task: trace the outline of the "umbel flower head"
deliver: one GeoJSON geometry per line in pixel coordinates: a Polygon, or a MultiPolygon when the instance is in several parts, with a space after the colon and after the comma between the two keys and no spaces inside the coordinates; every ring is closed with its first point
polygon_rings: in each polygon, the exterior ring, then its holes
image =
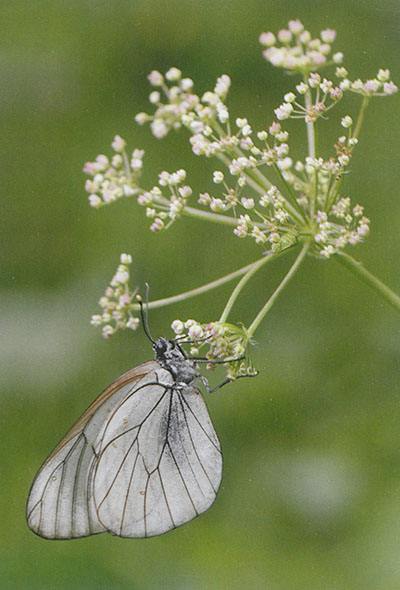
{"type": "MultiPolygon", "coordinates": [[[[117,135],[112,142],[111,156],[101,155],[84,166],[88,178],[86,185],[90,205],[96,209],[125,197],[133,199],[144,209],[151,232],[162,233],[184,217],[192,217],[228,226],[235,238],[252,240],[261,247],[263,254],[274,256],[301,243],[322,261],[364,241],[369,234],[370,222],[362,206],[346,191],[345,181],[360,140],[360,133],[367,106],[374,97],[389,97],[398,91],[387,68],[380,68],[376,74],[365,80],[351,77],[344,63],[344,53],[335,49],[336,31],[327,28],[315,36],[298,20],[292,20],[277,33],[263,32],[260,37],[264,57],[268,63],[292,75],[293,85],[275,108],[268,123],[257,128],[244,113],[232,113],[227,105],[232,80],[226,73],[219,76],[210,91],[198,92],[192,79],[186,76],[175,66],[163,73],[154,70],[147,76],[152,88],[149,97],[150,111],[137,113],[135,120],[138,125],[148,124],[154,137],[160,141],[172,132],[184,131],[194,156],[215,160],[215,168],[205,179],[208,188],[193,185],[186,169],[159,172],[150,186],[142,185],[143,150],[136,148],[128,153],[125,140],[117,135]],[[338,118],[336,138],[330,149],[321,151],[316,142],[315,128],[320,125],[322,134],[324,120],[333,116],[338,103],[345,103],[348,93],[359,96],[360,104],[356,109],[352,100],[338,118]],[[303,121],[305,133],[300,136],[290,127],[294,118],[303,121]]],[[[126,282],[119,280],[108,287],[103,302],[103,314],[94,316],[93,323],[102,326],[104,336],[108,336],[122,328],[137,326],[136,309],[126,282]]],[[[182,324],[186,337],[196,341],[195,332],[205,334],[210,360],[219,360],[234,352],[228,345],[246,350],[250,340],[243,330],[225,321],[221,322],[182,324]]],[[[120,278],[126,279],[126,270],[120,269],[120,278]]]]}
{"type": "Polygon", "coordinates": [[[231,83],[230,77],[225,74],[218,78],[213,90],[198,94],[194,91],[194,82],[174,66],[164,74],[156,71],[150,72],[149,79],[153,89],[148,97],[155,112],[136,114],[135,121],[140,124],[150,123],[152,134],[160,140],[170,132],[183,128],[187,130],[194,155],[217,159],[220,163],[212,175],[214,191],[197,191],[188,183],[186,170],[160,171],[157,184],[147,190],[139,184],[143,161],[143,151],[136,148],[128,159],[124,140],[117,135],[113,142],[114,157],[98,156],[95,161],[85,165],[85,171],[91,178],[86,184],[90,204],[96,208],[124,197],[135,197],[139,205],[145,208],[151,231],[158,232],[167,229],[182,216],[196,214],[193,207],[221,217],[221,222],[233,225],[233,234],[241,239],[249,237],[264,248],[278,252],[309,236],[313,239],[315,252],[325,259],[349,245],[354,245],[364,240],[369,230],[369,219],[361,212],[362,206],[351,202],[351,197],[343,191],[342,185],[358,141],[359,130],[350,113],[340,119],[342,130],[330,154],[317,155],[312,144],[303,159],[293,160],[290,133],[282,124],[291,119],[303,119],[309,127],[326,117],[348,92],[362,95],[366,101],[375,96],[388,96],[398,91],[387,69],[380,69],[375,77],[363,82],[359,79],[351,80],[343,63],[343,52],[332,52],[337,32],[327,28],[314,38],[299,20],[291,20],[278,34],[262,33],[260,40],[265,49],[263,55],[272,65],[301,75],[301,80],[294,84],[292,91],[285,94],[283,101],[275,110],[275,117],[266,128],[254,130],[247,117],[239,116],[232,117],[226,102],[231,83]],[[323,77],[317,70],[333,67],[334,77],[323,77]]]}

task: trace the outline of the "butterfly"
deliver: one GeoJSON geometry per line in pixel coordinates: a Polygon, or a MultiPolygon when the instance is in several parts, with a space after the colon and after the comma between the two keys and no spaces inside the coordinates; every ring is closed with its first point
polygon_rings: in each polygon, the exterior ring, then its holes
{"type": "Polygon", "coordinates": [[[144,363],[126,372],[115,381],[93,402],[42,465],[31,487],[27,504],[27,524],[34,533],[47,539],[71,539],[106,532],[122,537],[149,537],[165,533],[193,519],[208,509],[215,500],[222,477],[222,457],[220,444],[201,394],[194,382],[201,377],[195,361],[188,358],[178,341],[159,338],[152,341],[156,359],[144,363]]]}

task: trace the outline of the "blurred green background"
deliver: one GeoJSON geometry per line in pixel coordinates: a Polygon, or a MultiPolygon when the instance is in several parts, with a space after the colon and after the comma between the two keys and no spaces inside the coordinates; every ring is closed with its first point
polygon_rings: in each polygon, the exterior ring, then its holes
{"type": "MultiPolygon", "coordinates": [[[[270,123],[272,111],[294,82],[262,60],[257,37],[262,30],[278,30],[292,18],[300,18],[314,33],[329,26],[338,30],[337,50],[343,50],[352,76],[373,76],[379,67],[390,67],[399,82],[400,5],[397,0],[343,0],[308,3],[304,0],[141,0],[17,1],[1,3],[0,93],[2,126],[1,291],[1,430],[0,587],[6,589],[141,589],[395,590],[400,588],[400,455],[399,316],[338,264],[308,260],[261,327],[253,360],[262,373],[257,379],[232,385],[206,400],[225,453],[224,479],[218,499],[210,511],[192,523],[162,537],[145,540],[125,540],[105,535],[80,540],[51,542],[36,538],[25,525],[25,500],[31,482],[41,462],[92,399],[121,372],[152,356],[143,334],[121,334],[106,343],[88,322],[123,250],[132,254],[136,282],[150,281],[153,297],[167,296],[211,280],[256,258],[259,250],[248,241],[233,240],[230,230],[190,220],[176,224],[172,232],[151,235],[142,210],[129,201],[96,212],[88,207],[83,187],[82,163],[107,150],[115,132],[129,139],[130,145],[146,149],[146,179],[150,185],[159,171],[186,167],[196,192],[208,188],[210,165],[192,156],[183,133],[159,142],[133,123],[133,114],[147,108],[147,72],[175,65],[194,78],[199,92],[210,88],[219,74],[228,72],[233,82],[230,103],[235,116],[245,115],[258,128],[270,123]]],[[[394,289],[399,290],[399,102],[398,98],[373,101],[346,191],[365,205],[373,225],[369,241],[352,252],[394,289]]],[[[229,293],[230,285],[216,293],[150,314],[153,333],[167,335],[173,318],[215,319],[229,293]]],[[[233,319],[249,321],[289,265],[284,258],[262,272],[241,299],[233,319]]],[[[323,122],[327,147],[337,136],[336,122],[323,122]]]]}

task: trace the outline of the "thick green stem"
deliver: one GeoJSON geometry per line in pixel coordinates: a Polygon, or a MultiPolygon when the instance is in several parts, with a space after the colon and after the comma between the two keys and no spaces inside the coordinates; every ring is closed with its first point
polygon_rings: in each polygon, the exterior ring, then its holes
{"type": "Polygon", "coordinates": [[[310,246],[310,242],[304,243],[304,245],[300,253],[284,278],[259,312],[247,331],[248,337],[251,338],[266,315],[273,305],[276,300],[299,268],[305,257],[310,246]]]}
{"type": "Polygon", "coordinates": [[[351,256],[343,252],[337,254],[334,258],[352,272],[358,276],[358,278],[371,287],[382,297],[398,311],[400,311],[400,297],[364,267],[361,262],[357,261],[351,256]]]}
{"type": "Polygon", "coordinates": [[[288,248],[279,253],[270,255],[263,258],[253,264],[242,278],[234,289],[226,304],[224,309],[220,317],[219,322],[225,322],[227,319],[235,302],[243,289],[247,283],[252,277],[259,269],[270,261],[287,252],[291,248],[288,248]]]}
{"type": "MultiPolygon", "coordinates": [[[[264,263],[268,261],[268,257],[264,257],[243,267],[226,275],[199,287],[173,296],[157,300],[151,301],[148,304],[149,309],[153,309],[162,307],[183,301],[196,296],[207,292],[233,280],[249,272],[252,268],[260,263],[264,263]]],[[[132,304],[132,309],[136,310],[140,309],[139,304],[132,304]]]]}

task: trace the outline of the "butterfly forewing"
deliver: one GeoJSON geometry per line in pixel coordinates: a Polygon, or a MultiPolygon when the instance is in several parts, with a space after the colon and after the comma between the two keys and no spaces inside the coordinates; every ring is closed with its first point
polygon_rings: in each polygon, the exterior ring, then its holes
{"type": "Polygon", "coordinates": [[[80,537],[105,531],[104,526],[99,522],[92,495],[92,484],[94,469],[97,460],[96,443],[108,417],[132,389],[139,386],[140,381],[153,369],[159,365],[152,361],[127,372],[106,389],[93,403],[72,428],[44,463],[34,481],[30,491],[27,507],[27,519],[29,527],[38,535],[51,539],[64,539],[80,537]]]}
{"type": "Polygon", "coordinates": [[[99,519],[105,528],[117,535],[128,537],[141,537],[159,535],[192,519],[206,510],[214,502],[221,478],[222,460],[219,443],[200,392],[192,386],[182,385],[177,387],[169,372],[160,367],[155,374],[149,374],[133,394],[125,399],[109,419],[105,427],[93,481],[95,503],[99,519]]]}

